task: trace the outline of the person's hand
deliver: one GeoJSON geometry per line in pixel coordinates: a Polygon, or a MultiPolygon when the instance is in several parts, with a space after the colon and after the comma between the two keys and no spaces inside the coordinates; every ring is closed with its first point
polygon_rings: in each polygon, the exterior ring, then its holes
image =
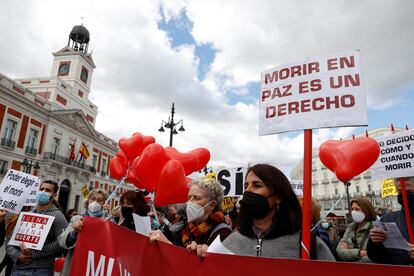
{"type": "Polygon", "coordinates": [[[164,242],[170,244],[172,244],[172,242],[167,239],[163,233],[159,230],[154,230],[156,231],[151,231],[149,237],[151,243],[158,241],[164,242]]]}
{"type": "Polygon", "coordinates": [[[103,207],[104,210],[111,211],[111,205],[107,204],[104,204],[103,207]]]}
{"type": "Polygon", "coordinates": [[[3,221],[7,213],[7,210],[3,209],[0,209],[0,222],[3,221]]]}
{"type": "Polygon", "coordinates": [[[342,243],[341,241],[341,245],[340,243],[342,249],[347,250],[345,249],[349,249],[349,245],[348,242],[344,241],[342,243]]]}
{"type": "Polygon", "coordinates": [[[197,254],[197,256],[201,259],[205,258],[208,249],[208,245],[206,244],[197,244],[194,240],[191,244],[186,247],[186,248],[189,253],[193,253],[193,252],[197,254]]]}
{"type": "Polygon", "coordinates": [[[23,264],[28,264],[32,262],[32,255],[28,255],[21,253],[18,256],[17,261],[18,263],[23,264]]]}
{"type": "Polygon", "coordinates": [[[32,249],[26,247],[24,243],[21,243],[20,246],[20,252],[25,255],[28,255],[32,256],[32,249]]]}
{"type": "Polygon", "coordinates": [[[80,232],[80,230],[81,232],[83,228],[83,224],[82,220],[78,220],[80,221],[77,221],[72,225],[74,234],[76,234],[80,232]]]}
{"type": "Polygon", "coordinates": [[[413,261],[414,261],[414,244],[409,243],[409,249],[410,249],[408,253],[409,254],[409,258],[413,261]]]}
{"type": "Polygon", "coordinates": [[[371,239],[373,243],[378,244],[383,243],[387,238],[387,236],[384,230],[380,228],[376,227],[375,227],[370,230],[370,239],[371,239]]]}
{"type": "Polygon", "coordinates": [[[360,256],[358,257],[362,257],[367,256],[367,251],[365,250],[360,250],[358,255],[360,256]]]}

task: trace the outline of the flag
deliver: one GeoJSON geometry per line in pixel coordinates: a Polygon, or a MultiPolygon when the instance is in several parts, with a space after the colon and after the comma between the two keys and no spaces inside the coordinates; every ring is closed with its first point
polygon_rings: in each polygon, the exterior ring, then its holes
{"type": "Polygon", "coordinates": [[[88,198],[89,194],[89,189],[87,185],[85,183],[84,185],[81,189],[82,194],[84,199],[88,198]]]}
{"type": "Polygon", "coordinates": [[[71,144],[71,151],[70,158],[73,162],[75,159],[75,152],[74,154],[75,150],[75,144],[71,144]]]}
{"type": "Polygon", "coordinates": [[[84,144],[86,143],[82,143],[82,144],[79,150],[80,155],[85,159],[89,159],[88,158],[90,155],[89,151],[86,145],[84,144]]]}

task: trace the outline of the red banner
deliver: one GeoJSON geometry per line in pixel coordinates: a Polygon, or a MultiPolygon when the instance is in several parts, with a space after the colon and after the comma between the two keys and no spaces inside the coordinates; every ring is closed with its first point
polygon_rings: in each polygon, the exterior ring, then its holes
{"type": "Polygon", "coordinates": [[[414,275],[414,268],[409,266],[390,266],[386,265],[314,261],[308,260],[275,259],[215,254],[209,254],[202,262],[193,254],[189,254],[186,250],[160,242],[152,244],[148,238],[109,222],[94,218],[84,217],[84,227],[78,238],[76,249],[72,260],[71,275],[154,275],[189,275],[193,276],[202,275],[221,275],[226,272],[235,275],[281,275],[308,275],[314,273],[322,275],[333,274],[337,276],[362,275],[387,275],[410,276],[414,275]]]}

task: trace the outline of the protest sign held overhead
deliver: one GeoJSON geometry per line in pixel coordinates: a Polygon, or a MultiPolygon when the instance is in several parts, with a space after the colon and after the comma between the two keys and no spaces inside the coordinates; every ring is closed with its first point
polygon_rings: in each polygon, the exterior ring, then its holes
{"type": "Polygon", "coordinates": [[[36,250],[42,250],[44,243],[49,232],[55,217],[46,215],[28,212],[21,212],[20,214],[9,243],[9,245],[13,245],[20,246],[21,243],[25,243],[25,247],[36,250]]]}
{"type": "Polygon", "coordinates": [[[383,179],[382,184],[382,190],[381,194],[382,198],[384,198],[390,196],[397,196],[398,194],[397,189],[395,183],[395,179],[391,178],[392,179],[383,179]]]}
{"type": "Polygon", "coordinates": [[[38,181],[32,186],[32,190],[30,191],[29,196],[26,201],[24,205],[25,206],[36,206],[37,202],[37,197],[36,199],[37,192],[39,188],[40,182],[41,182],[39,178],[38,181]]]}
{"type": "Polygon", "coordinates": [[[259,135],[266,135],[296,130],[330,127],[368,125],[366,100],[360,66],[359,50],[333,54],[311,58],[298,62],[278,66],[262,72],[261,79],[261,91],[259,107],[259,135]]]}
{"type": "Polygon", "coordinates": [[[407,130],[382,136],[377,139],[380,147],[380,155],[376,163],[371,168],[373,180],[374,179],[408,177],[414,175],[414,130],[407,130]]]}
{"type": "Polygon", "coordinates": [[[237,167],[239,168],[224,169],[217,172],[217,180],[219,181],[223,188],[223,192],[224,196],[239,196],[243,195],[244,189],[244,180],[246,175],[247,169],[246,167],[237,167]]]}
{"type": "Polygon", "coordinates": [[[0,185],[0,208],[5,209],[13,213],[19,213],[29,197],[32,191],[38,189],[36,188],[39,184],[41,180],[37,177],[26,173],[10,169],[6,174],[2,181],[0,185]]]}

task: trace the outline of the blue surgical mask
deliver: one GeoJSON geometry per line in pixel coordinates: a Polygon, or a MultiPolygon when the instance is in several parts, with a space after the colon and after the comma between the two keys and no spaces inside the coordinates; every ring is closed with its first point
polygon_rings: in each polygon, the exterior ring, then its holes
{"type": "Polygon", "coordinates": [[[51,195],[48,193],[44,191],[38,191],[36,195],[37,201],[39,204],[43,205],[49,203],[50,199],[51,199],[51,195]]]}
{"type": "Polygon", "coordinates": [[[329,227],[329,223],[325,222],[324,221],[321,225],[323,229],[327,230],[329,227]]]}

